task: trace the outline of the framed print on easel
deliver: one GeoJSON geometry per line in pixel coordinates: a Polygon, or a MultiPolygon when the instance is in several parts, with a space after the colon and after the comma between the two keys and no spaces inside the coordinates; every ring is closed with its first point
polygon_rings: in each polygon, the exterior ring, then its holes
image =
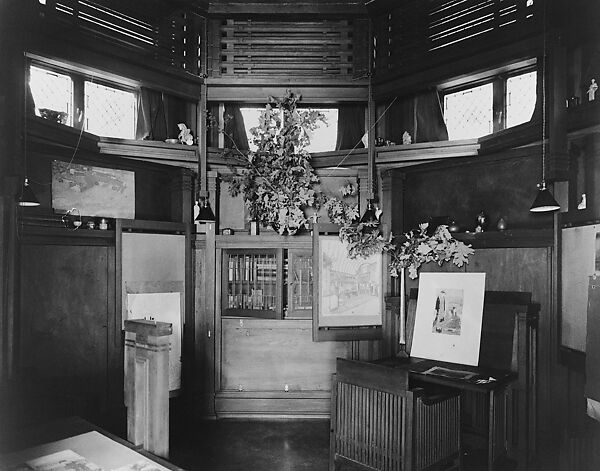
{"type": "Polygon", "coordinates": [[[478,366],[485,286],[485,273],[421,273],[419,277],[419,294],[417,301],[411,356],[454,363],[478,366]]]}
{"type": "Polygon", "coordinates": [[[367,258],[359,257],[352,259],[348,256],[347,246],[339,239],[338,226],[330,224],[314,225],[313,234],[313,281],[316,292],[313,298],[313,341],[341,340],[364,340],[381,338],[384,305],[383,298],[383,272],[385,268],[383,262],[383,254],[374,254],[367,258]]]}

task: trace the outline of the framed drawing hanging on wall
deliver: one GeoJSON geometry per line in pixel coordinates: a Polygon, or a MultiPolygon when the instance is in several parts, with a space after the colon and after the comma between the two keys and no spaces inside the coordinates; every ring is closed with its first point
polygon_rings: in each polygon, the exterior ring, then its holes
{"type": "Polygon", "coordinates": [[[419,277],[419,294],[417,301],[411,356],[474,366],[478,366],[485,286],[485,273],[421,273],[419,277]]]}
{"type": "Polygon", "coordinates": [[[317,341],[324,340],[351,340],[380,338],[384,307],[383,296],[384,287],[383,282],[383,254],[376,254],[366,258],[359,257],[352,259],[348,256],[347,246],[339,239],[336,225],[315,225],[313,232],[313,281],[317,292],[313,299],[313,339],[317,341]]]}

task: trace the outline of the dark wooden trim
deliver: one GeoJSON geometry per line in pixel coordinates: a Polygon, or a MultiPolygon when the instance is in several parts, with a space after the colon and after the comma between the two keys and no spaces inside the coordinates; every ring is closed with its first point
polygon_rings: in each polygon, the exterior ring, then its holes
{"type": "Polygon", "coordinates": [[[289,249],[294,248],[303,249],[312,247],[312,240],[311,236],[307,235],[281,236],[276,234],[270,235],[258,235],[236,234],[234,235],[217,235],[215,238],[216,247],[223,249],[240,249],[251,250],[260,249],[264,250],[265,248],[274,249],[284,248],[289,249]]]}
{"type": "Polygon", "coordinates": [[[341,12],[344,18],[355,16],[366,16],[368,13],[364,2],[360,1],[319,1],[295,2],[290,0],[277,3],[277,8],[274,8],[273,2],[238,2],[232,1],[210,2],[208,10],[209,15],[214,16],[230,16],[243,15],[244,17],[258,15],[263,19],[265,15],[276,16],[291,16],[295,19],[299,15],[314,17],[330,16],[339,19],[341,12]]]}
{"type": "Polygon", "coordinates": [[[125,337],[121,334],[122,328],[122,313],[123,305],[122,301],[123,291],[123,279],[122,275],[123,259],[122,255],[123,245],[123,241],[122,234],[123,230],[122,223],[123,219],[117,219],[115,222],[115,284],[115,311],[114,316],[116,328],[113,339],[115,348],[120,348],[122,338],[125,337]]]}
{"type": "MultiPolygon", "coordinates": [[[[476,139],[468,139],[470,140],[443,141],[381,147],[376,147],[376,165],[386,167],[386,169],[409,162],[414,163],[421,163],[433,160],[478,156],[480,146],[476,139]]],[[[314,169],[340,166],[347,167],[366,167],[367,161],[367,149],[360,149],[313,153],[311,162],[314,169]]]]}
{"type": "Polygon", "coordinates": [[[597,224],[600,224],[600,219],[596,213],[590,208],[584,210],[576,210],[565,212],[559,213],[559,224],[560,228],[564,228],[582,226],[597,224]]]}
{"type": "Polygon", "coordinates": [[[195,300],[194,270],[192,248],[192,224],[187,224],[185,235],[185,277],[184,281],[185,299],[185,313],[183,329],[182,362],[182,388],[186,397],[191,401],[194,387],[194,371],[199,369],[199,365],[196,364],[194,355],[195,343],[195,331],[196,315],[194,298],[195,300]]]}
{"type": "Polygon", "coordinates": [[[559,360],[562,365],[572,370],[585,375],[585,366],[586,354],[582,352],[563,346],[559,346],[559,360]]]}
{"type": "Polygon", "coordinates": [[[226,390],[217,392],[215,396],[216,414],[218,418],[233,417],[296,417],[329,418],[330,410],[331,392],[327,390],[292,391],[288,392],[278,391],[238,391],[226,390]]]}
{"type": "Polygon", "coordinates": [[[76,230],[70,229],[63,227],[50,227],[34,226],[25,224],[19,229],[22,230],[21,239],[21,243],[26,244],[51,245],[81,245],[90,246],[94,245],[105,246],[110,246],[114,245],[115,231],[111,230],[97,230],[99,229],[90,230],[82,227],[76,230]]]}
{"type": "Polygon", "coordinates": [[[453,233],[454,238],[460,240],[476,249],[487,248],[513,248],[536,247],[551,247],[554,243],[554,237],[552,229],[529,230],[531,229],[514,229],[516,230],[496,231],[491,231],[479,233],[453,233]]]}
{"type": "Polygon", "coordinates": [[[283,76],[257,76],[252,81],[248,79],[236,80],[227,78],[207,79],[207,99],[211,102],[237,102],[265,104],[269,96],[284,96],[286,89],[292,88],[294,92],[302,94],[302,103],[315,105],[354,102],[364,103],[367,99],[367,85],[362,80],[357,82],[340,79],[334,81],[317,78],[305,83],[301,78],[290,83],[289,77],[283,76]]]}
{"type": "Polygon", "coordinates": [[[184,233],[190,231],[190,224],[176,222],[143,220],[131,219],[121,219],[121,226],[123,231],[157,232],[163,232],[184,233]]]}

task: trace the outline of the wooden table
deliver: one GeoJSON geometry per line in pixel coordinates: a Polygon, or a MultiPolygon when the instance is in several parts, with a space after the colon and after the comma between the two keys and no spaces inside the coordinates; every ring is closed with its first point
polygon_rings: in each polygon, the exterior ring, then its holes
{"type": "MultiPolygon", "coordinates": [[[[0,456],[0,470],[8,469],[28,461],[65,450],[71,450],[106,471],[117,469],[144,461],[150,465],[147,469],[162,471],[184,471],[170,463],[140,448],[134,446],[130,443],[103,430],[80,418],[75,417],[46,424],[20,432],[11,432],[11,437],[2,437],[8,438],[10,443],[5,445],[17,450],[0,456]]],[[[8,434],[3,429],[1,433],[8,434]]]]}
{"type": "Polygon", "coordinates": [[[456,388],[462,391],[469,391],[485,394],[488,399],[487,410],[488,414],[487,443],[487,470],[492,471],[505,459],[511,454],[510,436],[512,415],[511,404],[511,386],[517,379],[517,374],[509,371],[478,367],[410,357],[406,359],[389,358],[372,362],[395,368],[409,370],[410,387],[423,386],[434,384],[456,388]]]}

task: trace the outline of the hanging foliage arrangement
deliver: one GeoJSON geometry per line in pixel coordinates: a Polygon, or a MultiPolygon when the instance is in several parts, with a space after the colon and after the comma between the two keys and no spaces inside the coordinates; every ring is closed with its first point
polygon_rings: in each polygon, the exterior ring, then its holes
{"type": "Polygon", "coordinates": [[[398,242],[390,252],[391,256],[389,267],[391,276],[398,277],[403,269],[407,269],[409,277],[413,279],[417,278],[419,269],[424,263],[435,262],[440,266],[445,262],[451,262],[459,268],[468,262],[468,257],[475,252],[470,246],[453,238],[446,225],[439,225],[432,234],[428,234],[429,223],[421,223],[417,231],[411,231],[398,238],[398,242]]]}
{"type": "Polygon", "coordinates": [[[283,98],[270,97],[268,103],[259,118],[259,125],[250,129],[251,141],[257,148],[244,153],[236,152],[232,155],[235,164],[230,166],[232,174],[226,179],[230,182],[230,195],[235,196],[242,193],[251,220],[257,221],[265,227],[271,226],[281,234],[295,234],[299,229],[310,226],[305,210],[310,207],[317,211],[321,203],[321,196],[312,188],[319,180],[310,163],[311,155],[306,149],[310,142],[311,133],[322,123],[326,124],[325,114],[309,109],[297,109],[297,103],[302,97],[288,90],[283,98]]]}

